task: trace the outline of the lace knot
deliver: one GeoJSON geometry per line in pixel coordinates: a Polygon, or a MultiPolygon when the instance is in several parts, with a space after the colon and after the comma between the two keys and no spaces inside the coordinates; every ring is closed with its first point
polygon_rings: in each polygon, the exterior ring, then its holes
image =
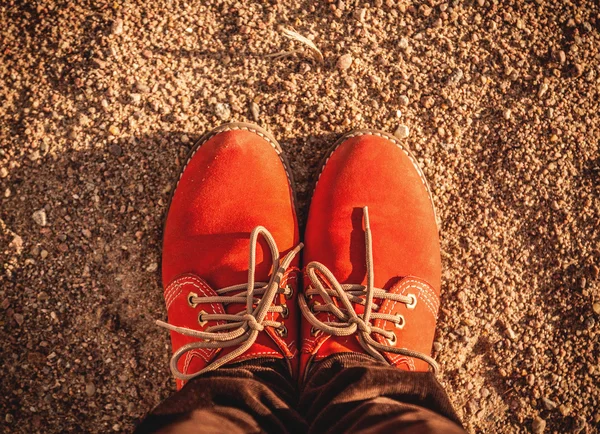
{"type": "Polygon", "coordinates": [[[258,322],[257,321],[255,317],[251,314],[246,314],[241,318],[247,323],[249,328],[252,330],[259,331],[259,332],[264,330],[264,326],[258,322]]]}
{"type": "Polygon", "coordinates": [[[356,324],[358,329],[362,332],[369,334],[371,334],[372,330],[371,326],[362,319],[358,317],[353,317],[348,320],[349,325],[350,324],[356,324]]]}

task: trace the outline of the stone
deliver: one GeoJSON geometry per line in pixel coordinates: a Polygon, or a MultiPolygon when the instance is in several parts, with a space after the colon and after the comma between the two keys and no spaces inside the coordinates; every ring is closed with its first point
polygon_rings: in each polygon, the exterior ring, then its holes
{"type": "Polygon", "coordinates": [[[231,110],[229,105],[225,103],[217,103],[215,106],[215,115],[222,120],[226,120],[230,119],[231,115],[231,110]]]}
{"type": "Polygon", "coordinates": [[[533,421],[532,426],[532,432],[536,434],[542,434],[544,431],[546,427],[546,421],[538,416],[536,416],[533,421]]]}
{"type": "Polygon", "coordinates": [[[118,145],[117,144],[113,144],[109,146],[109,152],[113,155],[117,157],[121,156],[122,152],[122,148],[118,145]]]}
{"type": "Polygon", "coordinates": [[[119,35],[123,33],[123,20],[119,18],[113,22],[111,30],[113,35],[119,35]]]}
{"type": "Polygon", "coordinates": [[[46,213],[44,209],[41,209],[36,211],[32,214],[32,218],[36,224],[43,227],[47,225],[47,218],[46,213]]]}
{"type": "Polygon", "coordinates": [[[548,398],[544,397],[542,397],[542,402],[544,406],[547,410],[554,410],[558,405],[557,403],[553,401],[548,398]]]}
{"type": "Polygon", "coordinates": [[[338,60],[336,64],[336,67],[340,70],[344,71],[350,68],[353,62],[353,58],[351,54],[343,54],[338,60]]]}
{"type": "Polygon", "coordinates": [[[22,314],[16,313],[13,316],[13,317],[15,321],[18,325],[19,327],[23,324],[24,320],[24,316],[22,314]]]}
{"type": "Polygon", "coordinates": [[[89,382],[91,383],[87,383],[85,388],[85,392],[87,396],[92,397],[96,392],[96,387],[93,383],[89,382]]]}
{"type": "Polygon", "coordinates": [[[130,96],[133,104],[139,104],[141,101],[141,94],[137,93],[131,93],[130,96]]]}
{"type": "Polygon", "coordinates": [[[408,137],[410,133],[409,127],[405,125],[402,124],[398,126],[398,127],[394,133],[395,136],[400,139],[403,139],[408,137]]]}

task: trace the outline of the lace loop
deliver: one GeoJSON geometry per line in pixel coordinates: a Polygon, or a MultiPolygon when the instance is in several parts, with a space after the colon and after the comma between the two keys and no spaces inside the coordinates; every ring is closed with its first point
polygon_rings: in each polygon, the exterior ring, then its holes
{"type": "Polygon", "coordinates": [[[240,356],[254,344],[259,333],[267,327],[284,330],[283,322],[266,320],[268,313],[283,312],[282,307],[274,305],[277,294],[291,294],[291,288],[281,288],[281,281],[294,258],[303,247],[302,242],[280,260],[280,253],[273,237],[265,227],[258,226],[250,233],[250,246],[247,283],[235,285],[216,290],[217,296],[201,297],[194,293],[188,294],[188,305],[193,308],[200,304],[220,303],[224,305],[234,303],[245,303],[246,309],[237,314],[201,313],[201,319],[203,323],[210,321],[223,321],[224,323],[209,327],[202,331],[177,326],[158,320],[157,325],[178,333],[201,340],[181,346],[171,357],[170,368],[176,378],[186,381],[204,373],[212,371],[240,356]],[[231,347],[238,347],[226,355],[214,361],[197,373],[187,374],[180,371],[177,365],[183,355],[196,349],[221,349],[231,347]],[[272,264],[269,282],[256,282],[255,277],[257,244],[259,236],[262,236],[269,246],[272,264]],[[236,291],[244,291],[232,296],[226,294],[236,291]]]}
{"type": "Polygon", "coordinates": [[[372,236],[368,211],[368,207],[363,207],[363,219],[365,235],[367,280],[366,285],[340,284],[328,268],[318,262],[312,262],[306,265],[306,271],[311,284],[304,294],[299,295],[299,306],[305,318],[311,325],[311,334],[316,336],[318,331],[335,336],[347,336],[357,333],[359,342],[365,351],[377,359],[387,363],[383,353],[393,353],[423,360],[430,365],[435,374],[439,370],[437,362],[430,356],[405,348],[394,347],[397,337],[393,331],[379,328],[372,325],[371,320],[382,319],[392,322],[399,330],[405,326],[405,318],[401,315],[392,315],[377,312],[379,305],[375,303],[373,299],[392,300],[406,304],[408,308],[414,308],[416,304],[416,297],[413,293],[406,296],[395,294],[391,294],[381,288],[375,288],[374,282],[372,236]],[[316,309],[309,307],[306,298],[319,294],[325,303],[316,309]],[[322,312],[328,312],[338,320],[323,322],[315,316],[322,312]],[[372,338],[373,333],[383,336],[390,345],[384,345],[372,338]],[[356,313],[352,303],[364,305],[364,313],[360,315],[356,313]],[[334,302],[333,297],[340,302],[342,307],[338,307],[334,302]],[[325,281],[329,287],[324,286],[325,281]]]}

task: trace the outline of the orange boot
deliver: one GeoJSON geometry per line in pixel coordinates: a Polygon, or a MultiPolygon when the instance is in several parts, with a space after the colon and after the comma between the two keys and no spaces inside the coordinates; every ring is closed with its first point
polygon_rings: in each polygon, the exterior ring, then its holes
{"type": "Polygon", "coordinates": [[[297,356],[298,315],[296,305],[297,281],[300,276],[298,267],[299,233],[290,171],[282,160],[282,150],[276,141],[265,131],[254,125],[237,123],[222,126],[206,135],[194,149],[182,172],[172,197],[164,231],[162,258],[162,276],[169,323],[157,322],[170,330],[174,354],[170,367],[177,380],[178,390],[189,379],[229,363],[258,358],[277,358],[287,360],[290,371],[294,376],[297,371],[297,356]]]}
{"type": "Polygon", "coordinates": [[[313,363],[334,354],[348,352],[364,353],[390,365],[409,371],[437,370],[437,364],[430,356],[438,313],[441,272],[439,239],[435,213],[428,186],[423,174],[410,152],[392,136],[378,131],[354,131],[339,139],[323,166],[312,198],[305,236],[305,288],[298,301],[304,317],[302,327],[301,375],[305,376],[313,363]]]}

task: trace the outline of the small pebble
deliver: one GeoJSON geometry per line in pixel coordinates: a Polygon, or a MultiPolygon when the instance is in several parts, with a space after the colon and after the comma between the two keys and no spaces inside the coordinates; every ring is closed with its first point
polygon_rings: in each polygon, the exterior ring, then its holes
{"type": "Polygon", "coordinates": [[[399,98],[399,103],[403,106],[408,106],[409,102],[409,98],[405,95],[401,95],[399,98]]]}
{"type": "Polygon", "coordinates": [[[113,144],[109,146],[109,152],[113,155],[118,157],[121,156],[122,152],[122,148],[118,145],[117,144],[113,144]]]}
{"type": "Polygon", "coordinates": [[[532,429],[533,433],[538,434],[542,434],[544,431],[546,427],[546,421],[538,416],[536,416],[532,424],[532,429]]]}
{"type": "Polygon", "coordinates": [[[446,83],[450,86],[454,86],[459,84],[459,83],[462,79],[464,75],[462,69],[458,68],[450,75],[446,83]]]}
{"type": "Polygon", "coordinates": [[[597,302],[593,303],[593,310],[595,314],[600,315],[600,302],[597,302]]]}
{"type": "Polygon", "coordinates": [[[594,318],[590,316],[585,319],[585,325],[586,329],[590,330],[593,329],[596,323],[595,319],[594,318]]]}
{"type": "Polygon", "coordinates": [[[231,110],[229,104],[223,103],[217,103],[215,106],[215,115],[222,120],[226,120],[230,119],[231,115],[231,110]]]}
{"type": "Polygon", "coordinates": [[[139,104],[141,101],[141,94],[137,93],[131,93],[130,95],[131,99],[134,104],[139,104]]]}
{"type": "Polygon", "coordinates": [[[403,139],[408,137],[410,133],[409,127],[401,124],[398,127],[394,133],[395,136],[400,139],[403,139]]]}
{"type": "Polygon", "coordinates": [[[147,272],[153,272],[157,270],[158,268],[158,264],[156,262],[152,262],[154,263],[149,264],[146,269],[147,272]]]}
{"type": "Polygon", "coordinates": [[[47,225],[47,218],[46,213],[44,209],[39,209],[41,210],[36,211],[32,214],[32,218],[36,224],[43,227],[47,225]]]}
{"type": "Polygon", "coordinates": [[[555,402],[549,399],[550,398],[543,397],[542,400],[542,402],[544,406],[547,410],[554,410],[557,406],[558,404],[555,402]]]}
{"type": "Polygon", "coordinates": [[[24,317],[22,314],[16,313],[13,316],[14,319],[16,323],[20,326],[22,325],[24,321],[24,317]]]}
{"type": "Polygon", "coordinates": [[[87,383],[85,388],[85,392],[89,397],[93,396],[96,392],[96,386],[92,383],[87,383]]]}
{"type": "Polygon", "coordinates": [[[108,131],[111,135],[116,136],[117,136],[120,134],[120,130],[117,126],[113,125],[111,125],[108,129],[108,131]]]}
{"type": "Polygon", "coordinates": [[[338,60],[336,66],[338,69],[343,71],[349,69],[351,66],[353,62],[353,58],[351,54],[343,54],[338,60]]]}
{"type": "Polygon", "coordinates": [[[549,87],[547,83],[542,83],[539,88],[538,93],[538,97],[540,97],[540,98],[547,92],[549,87]]]}
{"type": "Polygon", "coordinates": [[[112,34],[115,35],[119,35],[123,33],[123,20],[119,18],[113,22],[112,29],[112,34]]]}
{"type": "Polygon", "coordinates": [[[511,109],[507,109],[503,111],[503,116],[505,120],[510,120],[511,118],[512,113],[511,109]]]}
{"type": "Polygon", "coordinates": [[[3,178],[7,177],[9,172],[7,171],[9,170],[4,167],[1,167],[0,170],[0,178],[3,178]]]}
{"type": "Polygon", "coordinates": [[[419,8],[419,12],[422,16],[427,17],[431,15],[432,9],[432,8],[427,5],[423,3],[424,4],[421,4],[419,8]]]}

